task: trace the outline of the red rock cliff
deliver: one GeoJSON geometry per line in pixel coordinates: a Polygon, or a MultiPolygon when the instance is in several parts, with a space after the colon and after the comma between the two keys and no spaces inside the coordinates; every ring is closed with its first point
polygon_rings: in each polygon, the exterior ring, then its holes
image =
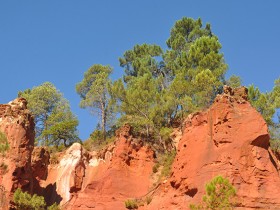
{"type": "Polygon", "coordinates": [[[119,209],[117,210],[126,209],[124,203],[129,198],[135,198],[140,197],[146,194],[151,186],[150,177],[152,170],[154,155],[153,151],[148,147],[142,145],[141,142],[136,142],[130,134],[130,127],[125,125],[117,134],[117,139],[115,143],[102,151],[96,158],[93,157],[90,161],[89,165],[86,170],[84,182],[81,191],[73,196],[69,203],[64,207],[67,209],[119,209]]]}
{"type": "MultiPolygon", "coordinates": [[[[278,173],[279,166],[278,161],[272,153],[269,147],[269,138],[267,126],[262,117],[248,102],[245,88],[235,89],[226,88],[224,94],[217,97],[213,105],[206,111],[193,114],[186,119],[182,137],[179,142],[175,159],[173,164],[171,177],[160,184],[156,190],[150,193],[152,202],[141,209],[188,209],[189,204],[195,204],[201,201],[202,196],[205,192],[205,184],[218,175],[222,175],[230,180],[237,190],[237,208],[244,209],[280,209],[280,179],[278,173]]],[[[125,209],[124,201],[130,198],[140,198],[148,193],[152,186],[151,174],[154,161],[154,154],[151,149],[132,137],[130,133],[131,129],[128,125],[119,130],[115,142],[98,153],[87,153],[80,144],[73,144],[59,160],[56,164],[49,165],[49,153],[43,148],[34,149],[34,155],[31,161],[34,139],[34,123],[30,113],[26,109],[26,101],[22,99],[18,99],[6,105],[0,105],[0,131],[5,133],[10,145],[10,149],[6,155],[1,157],[1,161],[9,166],[5,173],[1,170],[0,181],[0,193],[1,209],[7,209],[8,204],[14,190],[19,187],[32,193],[32,191],[40,195],[44,195],[48,204],[55,202],[60,202],[64,209],[125,209]]]]}
{"type": "Polygon", "coordinates": [[[260,114],[253,108],[247,100],[247,90],[244,88],[233,90],[226,88],[224,94],[217,97],[214,103],[208,111],[193,114],[188,117],[184,131],[178,147],[178,151],[173,165],[171,178],[156,192],[153,200],[148,209],[187,209],[190,203],[196,204],[201,201],[203,193],[205,195],[205,184],[218,175],[222,175],[230,180],[237,190],[238,201],[237,208],[244,209],[258,208],[259,209],[280,209],[280,181],[277,162],[269,149],[269,137],[267,125],[260,114]]]}
{"type": "Polygon", "coordinates": [[[0,105],[0,131],[4,133],[8,139],[9,145],[9,149],[5,155],[6,156],[1,156],[1,164],[8,166],[6,171],[1,170],[0,179],[0,189],[2,204],[1,209],[6,209],[13,193],[17,188],[21,188],[26,191],[32,192],[33,186],[32,172],[31,165],[31,154],[33,149],[34,143],[34,123],[33,118],[30,113],[26,108],[27,103],[25,99],[19,98],[5,105],[0,105]]]}

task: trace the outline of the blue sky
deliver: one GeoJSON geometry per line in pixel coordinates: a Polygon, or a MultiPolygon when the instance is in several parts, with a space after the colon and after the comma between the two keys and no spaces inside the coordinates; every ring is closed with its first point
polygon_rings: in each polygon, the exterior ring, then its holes
{"type": "Polygon", "coordinates": [[[222,0],[209,1],[205,0],[175,0],[171,1],[163,0],[143,0],[139,1],[119,0],[105,0],[101,1],[87,0],[80,1],[68,0],[53,0],[43,1],[27,0],[23,1],[17,0],[0,0],[0,103],[7,103],[16,97],[18,91],[37,86],[46,81],[52,82],[64,95],[70,102],[72,110],[78,117],[80,122],[79,129],[81,139],[86,139],[95,127],[97,119],[87,111],[79,108],[79,97],[75,91],[75,84],[82,80],[84,72],[93,64],[110,64],[114,69],[114,78],[120,77],[124,71],[119,66],[118,59],[126,50],[130,49],[136,44],[148,43],[157,44],[166,49],[165,42],[169,36],[169,32],[175,21],[180,19],[184,16],[195,18],[201,17],[204,23],[211,23],[213,32],[219,37],[226,62],[229,66],[228,75],[234,74],[242,77],[244,85],[254,84],[264,91],[271,90],[274,80],[280,76],[280,21],[280,1],[276,0],[267,1],[245,0],[226,1],[222,0]]]}

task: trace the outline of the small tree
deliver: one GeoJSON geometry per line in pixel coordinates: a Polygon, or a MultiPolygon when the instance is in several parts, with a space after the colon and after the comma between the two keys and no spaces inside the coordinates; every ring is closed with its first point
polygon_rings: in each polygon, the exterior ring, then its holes
{"type": "Polygon", "coordinates": [[[49,144],[52,145],[59,145],[61,141],[66,148],[68,146],[75,142],[79,142],[80,140],[78,136],[77,125],[78,127],[78,121],[77,117],[73,115],[73,114],[70,110],[70,108],[66,109],[64,106],[63,110],[56,110],[49,116],[48,123],[48,129],[46,129],[42,132],[42,136],[49,136],[49,144]]]}
{"type": "Polygon", "coordinates": [[[71,111],[69,103],[63,96],[63,95],[51,82],[46,82],[41,85],[26,90],[18,93],[18,96],[26,99],[28,103],[28,108],[32,113],[35,119],[36,129],[36,141],[44,145],[59,145],[61,140],[65,145],[67,141],[68,142],[79,141],[77,131],[78,121],[71,111]]]}
{"type": "Polygon", "coordinates": [[[203,204],[199,205],[195,205],[191,204],[190,207],[192,209],[209,209],[213,210],[224,209],[232,209],[234,206],[232,199],[236,194],[236,191],[232,184],[230,183],[228,179],[224,178],[221,176],[215,176],[205,187],[206,191],[206,195],[203,196],[203,204]]]}

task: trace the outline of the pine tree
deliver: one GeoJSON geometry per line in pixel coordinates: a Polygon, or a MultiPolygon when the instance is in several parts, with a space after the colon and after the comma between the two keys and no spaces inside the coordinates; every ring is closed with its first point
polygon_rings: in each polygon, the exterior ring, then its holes
{"type": "Polygon", "coordinates": [[[36,130],[36,142],[37,142],[43,145],[59,145],[61,140],[66,144],[66,142],[72,142],[79,141],[79,139],[77,131],[78,121],[71,111],[69,103],[63,96],[61,92],[57,90],[53,84],[49,82],[46,82],[41,85],[26,90],[18,93],[18,97],[23,97],[27,100],[28,104],[28,108],[31,112],[35,118],[36,130]],[[63,129],[64,136],[60,135],[57,135],[57,132],[61,132],[63,129]]]}
{"type": "Polygon", "coordinates": [[[114,102],[111,98],[111,92],[110,94],[111,85],[111,81],[109,77],[112,72],[112,68],[108,66],[104,66],[99,64],[95,64],[88,69],[85,73],[82,81],[76,85],[76,92],[80,95],[81,99],[80,106],[82,108],[90,108],[93,114],[97,113],[100,117],[100,123],[103,134],[103,139],[106,140],[106,128],[113,115],[114,111],[114,105],[113,107],[114,102]]]}
{"type": "Polygon", "coordinates": [[[192,209],[203,209],[220,210],[231,209],[234,207],[234,203],[233,199],[236,194],[236,191],[232,184],[230,183],[228,179],[224,178],[221,176],[215,176],[210,182],[205,185],[206,195],[203,196],[203,203],[198,205],[195,205],[191,204],[190,207],[192,209]]]}

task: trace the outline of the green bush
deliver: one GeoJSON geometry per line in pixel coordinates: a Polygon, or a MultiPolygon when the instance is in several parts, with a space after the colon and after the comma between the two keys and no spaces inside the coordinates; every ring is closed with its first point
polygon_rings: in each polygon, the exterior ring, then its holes
{"type": "Polygon", "coordinates": [[[54,204],[48,207],[47,210],[60,210],[60,206],[56,203],[54,203],[54,204]]]}
{"type": "Polygon", "coordinates": [[[5,153],[8,149],[9,151],[9,146],[8,141],[5,134],[0,131],[0,154],[5,155],[5,153]]]}
{"type": "Polygon", "coordinates": [[[83,147],[87,150],[89,151],[98,150],[111,143],[114,142],[115,138],[115,135],[110,136],[109,134],[111,134],[108,131],[107,136],[105,142],[103,136],[103,135],[100,130],[94,130],[90,136],[90,138],[83,142],[83,147]]]}
{"type": "Polygon", "coordinates": [[[153,173],[157,173],[160,166],[160,165],[161,164],[157,163],[153,166],[152,171],[153,169],[153,173]]]}
{"type": "Polygon", "coordinates": [[[103,138],[104,140],[103,132],[101,130],[95,129],[90,135],[90,139],[95,142],[100,142],[98,143],[102,142],[103,138]]]}
{"type": "Polygon", "coordinates": [[[46,206],[46,204],[44,198],[45,197],[39,196],[35,194],[32,197],[29,193],[25,192],[21,192],[23,191],[19,188],[15,191],[14,196],[14,202],[17,210],[44,210],[46,206]]]}
{"type": "Polygon", "coordinates": [[[166,153],[163,158],[163,168],[161,174],[161,176],[166,177],[170,176],[171,169],[174,159],[176,155],[176,151],[174,149],[173,151],[166,153]]]}
{"type": "Polygon", "coordinates": [[[228,179],[224,178],[221,176],[217,176],[212,179],[205,187],[206,191],[206,195],[203,196],[203,203],[198,205],[191,204],[190,207],[192,210],[203,209],[209,209],[213,210],[224,209],[231,209],[235,206],[234,205],[233,199],[236,194],[236,191],[232,184],[230,183],[228,179]]]}
{"type": "Polygon", "coordinates": [[[162,127],[160,130],[160,134],[161,138],[165,144],[170,143],[168,142],[172,141],[171,136],[170,138],[172,131],[173,133],[173,129],[171,128],[166,127],[162,127]]]}
{"type": "Polygon", "coordinates": [[[126,200],[125,203],[125,207],[128,209],[138,209],[138,204],[136,200],[134,199],[132,200],[128,199],[130,200],[126,200]]]}

